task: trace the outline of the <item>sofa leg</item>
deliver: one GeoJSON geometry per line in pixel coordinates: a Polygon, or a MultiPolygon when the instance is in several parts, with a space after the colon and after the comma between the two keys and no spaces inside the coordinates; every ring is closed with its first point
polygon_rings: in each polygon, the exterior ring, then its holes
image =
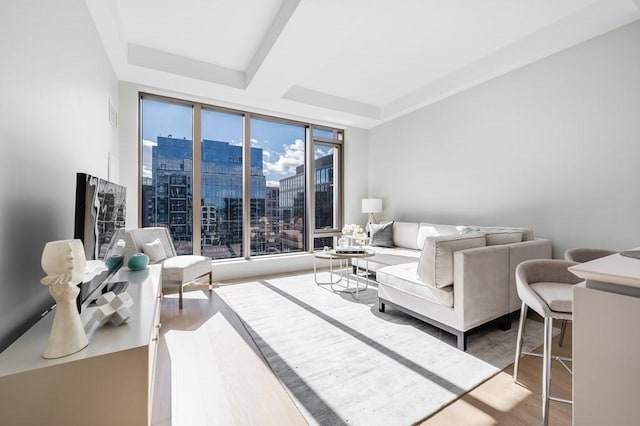
{"type": "Polygon", "coordinates": [[[183,286],[181,283],[179,290],[179,309],[182,309],[183,307],[183,286]]]}
{"type": "Polygon", "coordinates": [[[462,351],[466,351],[467,347],[467,333],[465,332],[461,332],[457,334],[457,348],[462,351]]]}
{"type": "Polygon", "coordinates": [[[379,312],[385,312],[385,304],[383,302],[379,301],[379,306],[378,308],[379,312]]]}
{"type": "Polygon", "coordinates": [[[213,287],[212,284],[212,272],[211,272],[207,275],[209,275],[209,291],[211,292],[213,287]]]}
{"type": "Polygon", "coordinates": [[[506,315],[502,317],[501,322],[502,323],[501,328],[503,331],[507,331],[511,329],[512,323],[512,315],[510,314],[506,314],[506,315]]]}

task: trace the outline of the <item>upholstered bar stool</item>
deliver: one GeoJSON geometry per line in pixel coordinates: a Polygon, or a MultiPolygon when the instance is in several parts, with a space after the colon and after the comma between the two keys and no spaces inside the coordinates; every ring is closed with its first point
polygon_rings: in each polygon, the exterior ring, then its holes
{"type": "MultiPolygon", "coordinates": [[[[564,260],[582,263],[587,262],[618,253],[618,252],[614,250],[595,248],[572,248],[565,251],[564,256],[564,260]]],[[[559,346],[562,347],[567,324],[567,320],[561,322],[561,332],[559,342],[559,346]]]]}
{"type": "Polygon", "coordinates": [[[565,251],[564,255],[564,259],[570,261],[582,263],[587,262],[603,257],[618,253],[618,252],[614,250],[594,248],[572,248],[565,251]]]}
{"type": "Polygon", "coordinates": [[[532,309],[544,318],[544,338],[542,384],[542,415],[544,425],[548,425],[549,417],[549,401],[553,400],[566,403],[572,403],[572,401],[550,396],[551,370],[551,363],[552,359],[558,360],[571,374],[572,370],[563,361],[571,361],[570,357],[552,356],[551,350],[553,333],[552,334],[553,319],[564,320],[571,320],[573,308],[573,285],[583,281],[566,269],[578,263],[562,260],[544,259],[546,260],[531,260],[520,263],[516,269],[516,286],[522,305],[517,341],[513,379],[517,383],[520,357],[524,355],[541,356],[540,354],[530,353],[522,353],[523,334],[524,334],[528,308],[532,309]]]}

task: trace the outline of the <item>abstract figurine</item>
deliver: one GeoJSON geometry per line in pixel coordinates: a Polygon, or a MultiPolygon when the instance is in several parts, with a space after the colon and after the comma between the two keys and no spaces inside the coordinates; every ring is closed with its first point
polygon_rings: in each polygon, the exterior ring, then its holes
{"type": "Polygon", "coordinates": [[[56,302],[55,315],[47,347],[43,355],[46,359],[58,358],[75,353],[88,345],[88,340],[76,306],[76,299],[79,292],[78,284],[82,282],[86,267],[86,260],[83,246],[81,240],[62,240],[49,242],[45,245],[42,256],[41,265],[47,276],[41,279],[41,283],[48,286],[51,294],[56,302]]]}

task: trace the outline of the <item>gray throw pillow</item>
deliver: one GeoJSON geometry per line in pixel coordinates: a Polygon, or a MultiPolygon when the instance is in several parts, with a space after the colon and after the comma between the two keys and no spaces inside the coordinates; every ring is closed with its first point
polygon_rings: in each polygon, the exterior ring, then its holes
{"type": "Polygon", "coordinates": [[[382,224],[369,224],[370,236],[370,246],[387,247],[394,247],[393,238],[393,222],[389,222],[382,224]]]}

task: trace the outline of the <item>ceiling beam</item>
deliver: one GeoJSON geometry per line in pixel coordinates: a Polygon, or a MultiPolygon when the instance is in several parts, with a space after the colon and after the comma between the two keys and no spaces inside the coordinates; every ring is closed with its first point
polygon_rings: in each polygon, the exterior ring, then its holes
{"type": "Polygon", "coordinates": [[[201,80],[223,85],[239,89],[245,89],[245,73],[213,64],[178,55],[135,44],[129,43],[128,48],[127,59],[129,64],[144,67],[201,80]]]}
{"type": "Polygon", "coordinates": [[[269,28],[245,72],[245,88],[249,88],[252,81],[264,62],[270,51],[282,33],[292,15],[293,15],[301,0],[284,0],[284,1],[269,28]]]}

